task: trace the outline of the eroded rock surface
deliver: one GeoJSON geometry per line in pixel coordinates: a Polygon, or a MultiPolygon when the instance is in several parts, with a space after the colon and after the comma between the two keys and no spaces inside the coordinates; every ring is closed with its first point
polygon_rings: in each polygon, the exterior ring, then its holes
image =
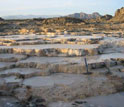
{"type": "MultiPolygon", "coordinates": [[[[3,97],[3,98],[8,96],[12,98],[17,99],[17,103],[9,103],[9,105],[14,104],[15,107],[23,106],[28,107],[36,107],[39,105],[44,107],[53,102],[60,101],[70,102],[77,99],[83,99],[89,97],[101,95],[106,95],[122,91],[124,90],[124,84],[123,80],[124,76],[124,49],[123,38],[113,37],[109,37],[104,34],[104,36],[71,36],[67,35],[65,36],[61,35],[60,37],[58,36],[31,35],[29,36],[24,35],[2,36],[0,39],[1,46],[0,47],[0,93],[3,97]],[[89,73],[86,72],[86,66],[84,60],[85,57],[87,60],[89,73]],[[5,94],[6,91],[9,94],[5,94]],[[41,101],[42,103],[38,102],[41,101]]],[[[0,106],[4,104],[3,101],[0,106]]],[[[8,103],[8,100],[4,101],[8,103]]],[[[89,105],[85,107],[90,107],[89,105]]],[[[76,106],[74,102],[74,106],[76,106]]]]}

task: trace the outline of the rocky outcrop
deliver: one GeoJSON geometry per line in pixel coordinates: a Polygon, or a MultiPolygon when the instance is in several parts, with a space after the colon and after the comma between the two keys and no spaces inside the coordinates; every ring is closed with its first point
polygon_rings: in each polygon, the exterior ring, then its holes
{"type": "Polygon", "coordinates": [[[101,20],[108,20],[112,19],[113,16],[111,15],[107,15],[109,14],[102,16],[98,19],[101,20]]]}
{"type": "Polygon", "coordinates": [[[16,62],[20,60],[26,59],[28,57],[23,55],[7,54],[0,54],[0,62],[16,62]]]}
{"type": "Polygon", "coordinates": [[[101,17],[101,15],[99,13],[95,12],[91,14],[87,14],[82,12],[81,13],[77,13],[69,15],[67,16],[70,17],[82,19],[95,19],[99,17],[101,17]]]}
{"type": "Polygon", "coordinates": [[[124,16],[124,7],[122,7],[122,8],[117,10],[115,14],[115,17],[124,16]]]}
{"type": "Polygon", "coordinates": [[[113,19],[112,20],[112,21],[117,22],[124,22],[124,7],[122,7],[122,8],[117,10],[115,13],[115,15],[113,19]]]}
{"type": "Polygon", "coordinates": [[[70,17],[61,17],[57,18],[52,18],[44,20],[42,23],[47,25],[48,24],[58,24],[62,25],[68,23],[79,23],[84,22],[80,19],[78,19],[70,17]]]}

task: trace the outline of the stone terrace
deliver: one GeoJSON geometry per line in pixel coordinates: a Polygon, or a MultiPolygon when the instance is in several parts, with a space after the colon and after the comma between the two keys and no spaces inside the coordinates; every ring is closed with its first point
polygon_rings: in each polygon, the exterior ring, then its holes
{"type": "Polygon", "coordinates": [[[0,41],[0,80],[1,78],[0,85],[0,91],[4,91],[11,94],[15,97],[20,101],[28,100],[30,96],[36,97],[40,97],[46,100],[47,103],[55,101],[71,101],[77,99],[85,98],[91,96],[104,95],[118,92],[119,91],[123,91],[124,85],[123,79],[124,77],[124,39],[122,38],[111,37],[91,36],[68,36],[70,35],[62,36],[64,35],[56,36],[32,35],[14,35],[12,36],[1,36],[0,41]],[[88,68],[92,75],[86,75],[86,69],[84,61],[84,58],[87,58],[88,68]]]}

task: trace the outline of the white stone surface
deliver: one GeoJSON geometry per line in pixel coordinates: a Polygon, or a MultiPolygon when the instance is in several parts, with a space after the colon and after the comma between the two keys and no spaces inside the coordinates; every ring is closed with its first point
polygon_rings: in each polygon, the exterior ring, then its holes
{"type": "MultiPolygon", "coordinates": [[[[77,106],[75,107],[123,107],[124,105],[124,100],[123,102],[124,97],[124,93],[116,93],[118,94],[113,94],[106,96],[100,96],[88,98],[89,99],[79,100],[80,101],[85,101],[88,103],[81,104],[77,104],[77,106]]],[[[74,102],[70,102],[70,103],[60,101],[58,102],[54,102],[49,104],[48,107],[73,107],[74,102]]]]}
{"type": "Polygon", "coordinates": [[[95,48],[99,48],[97,47],[101,45],[96,44],[90,45],[91,44],[87,45],[83,45],[71,44],[42,44],[40,45],[30,45],[16,46],[7,46],[9,47],[5,46],[0,46],[0,48],[9,48],[22,49],[51,49],[49,48],[53,49],[52,48],[58,49],[56,48],[64,49],[68,49],[66,48],[71,49],[85,49],[89,48],[87,49],[95,48]]]}
{"type": "Polygon", "coordinates": [[[61,74],[54,74],[50,76],[42,77],[35,77],[24,80],[24,83],[22,84],[27,85],[34,87],[48,86],[61,85],[66,85],[73,84],[75,82],[79,82],[77,81],[83,82],[85,80],[85,76],[81,75],[69,74],[65,74],[59,73],[61,74]]]}

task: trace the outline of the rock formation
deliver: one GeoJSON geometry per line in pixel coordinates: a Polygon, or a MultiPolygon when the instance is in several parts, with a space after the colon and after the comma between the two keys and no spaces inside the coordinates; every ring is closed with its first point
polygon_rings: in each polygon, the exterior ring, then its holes
{"type": "Polygon", "coordinates": [[[112,20],[112,21],[117,22],[124,22],[124,7],[122,7],[122,8],[117,10],[115,13],[115,15],[113,19],[112,20]]]}
{"type": "Polygon", "coordinates": [[[124,16],[124,7],[122,7],[122,8],[117,10],[115,14],[115,17],[124,16]]]}
{"type": "MultiPolygon", "coordinates": [[[[96,35],[88,36],[79,36],[61,35],[57,36],[35,35],[13,35],[9,36],[1,36],[0,40],[1,44],[0,49],[0,106],[3,107],[1,104],[4,95],[7,99],[7,97],[14,97],[19,100],[17,104],[14,100],[14,104],[25,105],[22,107],[45,107],[48,103],[56,101],[64,101],[69,102],[77,99],[81,99],[92,96],[105,95],[118,92],[123,91],[124,87],[124,80],[123,82],[124,75],[124,71],[123,73],[124,67],[124,39],[122,38],[107,37],[108,36],[104,35],[105,37],[101,37],[96,35]],[[86,76],[86,66],[83,58],[87,58],[88,69],[90,72],[89,76],[86,76]]],[[[14,107],[20,107],[18,106],[13,106],[14,107]]]]}
{"type": "Polygon", "coordinates": [[[111,15],[107,15],[109,14],[102,16],[98,19],[104,20],[108,20],[112,19],[113,16],[111,15]]]}
{"type": "Polygon", "coordinates": [[[95,12],[91,14],[87,14],[82,12],[81,13],[77,13],[69,15],[68,16],[70,17],[82,19],[95,19],[101,16],[99,13],[95,12]]]}

